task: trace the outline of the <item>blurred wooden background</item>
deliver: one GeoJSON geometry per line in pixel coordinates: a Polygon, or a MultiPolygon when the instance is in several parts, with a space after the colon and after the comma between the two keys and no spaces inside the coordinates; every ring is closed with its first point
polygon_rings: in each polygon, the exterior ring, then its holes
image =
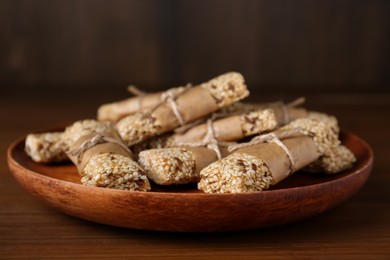
{"type": "Polygon", "coordinates": [[[142,0],[136,1],[108,0],[1,0],[0,5],[0,83],[2,91],[21,91],[53,89],[108,89],[122,92],[127,84],[132,83],[149,90],[161,89],[189,82],[198,83],[227,71],[234,70],[243,73],[250,87],[270,92],[277,91],[293,92],[298,90],[308,92],[335,91],[388,91],[390,87],[390,1],[384,0],[363,1],[343,0],[314,1],[310,0],[272,0],[268,1],[246,0],[201,0],[195,1],[165,0],[142,0]]]}

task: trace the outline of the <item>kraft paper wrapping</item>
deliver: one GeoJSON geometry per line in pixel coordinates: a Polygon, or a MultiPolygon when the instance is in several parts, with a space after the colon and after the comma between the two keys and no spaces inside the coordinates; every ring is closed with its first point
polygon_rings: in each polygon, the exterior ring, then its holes
{"type": "MultiPolygon", "coordinates": [[[[213,122],[213,127],[215,132],[215,136],[218,141],[223,141],[227,142],[232,141],[239,140],[245,137],[242,131],[240,116],[241,115],[237,115],[217,120],[213,122]]],[[[177,145],[194,142],[199,142],[206,136],[208,129],[207,123],[203,123],[192,128],[181,134],[174,134],[171,139],[172,141],[172,145],[177,145]]],[[[285,109],[280,106],[276,106],[272,108],[274,112],[277,123],[280,126],[284,125],[289,122],[299,118],[307,117],[308,113],[305,109],[299,108],[287,108],[285,109]],[[286,112],[288,113],[286,116],[286,112]]]]}
{"type": "Polygon", "coordinates": [[[98,119],[101,121],[109,120],[110,121],[117,121],[124,117],[135,113],[141,110],[153,107],[158,104],[161,100],[161,96],[163,92],[157,92],[159,93],[148,94],[141,96],[134,97],[119,101],[113,103],[105,104],[99,107],[98,112],[98,119]]]}
{"type": "Polygon", "coordinates": [[[96,135],[87,135],[82,137],[73,145],[70,148],[67,152],[67,154],[70,159],[76,166],[80,174],[86,165],[88,163],[92,156],[100,154],[107,153],[119,154],[128,157],[133,158],[131,153],[119,145],[115,143],[110,143],[108,142],[96,144],[96,145],[84,151],[81,156],[79,161],[78,159],[78,155],[75,155],[71,152],[79,148],[81,144],[89,140],[96,135]]]}
{"type": "Polygon", "coordinates": [[[216,153],[212,150],[205,147],[191,147],[185,146],[186,151],[187,150],[192,152],[193,158],[195,162],[196,170],[195,168],[195,173],[199,175],[200,171],[207,166],[213,162],[214,162],[218,160],[216,153]]]}
{"type": "MultiPolygon", "coordinates": [[[[233,141],[241,139],[244,137],[241,126],[240,116],[239,115],[233,116],[217,120],[212,123],[215,134],[215,138],[219,141],[233,141]]],[[[208,129],[207,123],[206,123],[195,126],[182,134],[176,134],[172,135],[172,145],[186,143],[197,142],[201,141],[206,136],[208,129]]]]}
{"type": "MultiPolygon", "coordinates": [[[[187,123],[200,118],[209,114],[217,110],[218,108],[217,104],[209,92],[200,86],[189,89],[183,93],[178,96],[175,100],[178,109],[184,122],[187,123]]],[[[161,126],[161,133],[169,131],[181,125],[174,113],[171,105],[169,102],[165,102],[157,107],[152,113],[152,116],[157,119],[161,126]]]]}
{"type": "Polygon", "coordinates": [[[290,122],[295,120],[299,118],[304,118],[308,116],[308,113],[306,109],[300,108],[295,108],[287,107],[283,105],[274,105],[270,107],[274,112],[276,120],[279,126],[282,126],[287,124],[290,122]]]}
{"type": "MultiPolygon", "coordinates": [[[[269,143],[263,143],[248,147],[243,148],[236,151],[233,153],[243,153],[251,155],[263,161],[268,167],[271,172],[273,179],[273,185],[288,177],[291,173],[291,162],[286,152],[276,143],[271,142],[269,143]]],[[[295,170],[298,170],[318,159],[320,155],[317,150],[317,147],[314,141],[310,137],[304,136],[294,137],[281,140],[288,149],[293,157],[295,170]]]]}
{"type": "MultiPolygon", "coordinates": [[[[197,147],[183,146],[184,148],[192,153],[196,168],[195,173],[199,175],[200,171],[204,168],[208,166],[210,164],[218,160],[218,158],[215,152],[211,149],[204,147],[197,147]]],[[[229,154],[226,148],[222,147],[220,149],[222,156],[222,157],[226,157],[229,154]]]]}
{"type": "Polygon", "coordinates": [[[288,108],[290,118],[290,122],[300,118],[304,118],[308,117],[309,114],[307,110],[303,108],[288,108]]]}

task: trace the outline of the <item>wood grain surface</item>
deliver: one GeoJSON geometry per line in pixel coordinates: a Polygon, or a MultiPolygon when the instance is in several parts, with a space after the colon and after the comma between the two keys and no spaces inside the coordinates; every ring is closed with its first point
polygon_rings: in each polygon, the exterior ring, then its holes
{"type": "MultiPolygon", "coordinates": [[[[375,154],[375,160],[372,175],[364,187],[349,201],[326,213],[304,221],[271,228],[237,232],[215,233],[174,233],[143,231],[119,228],[89,222],[65,215],[54,210],[41,203],[19,186],[7,168],[5,151],[9,144],[17,138],[31,132],[50,126],[94,116],[98,104],[111,101],[109,96],[99,92],[93,95],[84,91],[76,95],[65,93],[60,95],[52,93],[20,93],[14,96],[8,95],[0,98],[0,217],[0,258],[6,259],[25,258],[46,259],[61,258],[67,259],[74,258],[131,258],[188,259],[193,258],[218,259],[284,259],[288,258],[303,259],[388,259],[390,255],[390,210],[389,167],[390,142],[386,137],[390,128],[390,94],[325,94],[307,95],[307,108],[324,111],[335,115],[339,118],[342,128],[353,132],[360,136],[372,146],[375,154]]],[[[281,98],[289,101],[297,95],[272,95],[252,97],[252,101],[270,101],[281,98]]]]}

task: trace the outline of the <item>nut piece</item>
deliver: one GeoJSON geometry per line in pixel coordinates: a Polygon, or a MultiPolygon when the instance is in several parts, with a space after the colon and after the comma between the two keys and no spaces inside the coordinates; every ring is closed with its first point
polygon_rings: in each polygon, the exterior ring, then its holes
{"type": "Polygon", "coordinates": [[[28,155],[36,162],[50,163],[51,162],[61,162],[69,160],[67,156],[65,152],[66,145],[62,142],[62,138],[63,132],[50,132],[52,133],[29,134],[26,139],[25,144],[25,150],[28,155]]]}
{"type": "Polygon", "coordinates": [[[264,162],[251,155],[243,153],[234,153],[223,159],[211,164],[200,172],[201,181],[198,184],[198,189],[202,190],[206,193],[231,193],[250,192],[261,191],[267,189],[273,180],[270,170],[264,162]]]}

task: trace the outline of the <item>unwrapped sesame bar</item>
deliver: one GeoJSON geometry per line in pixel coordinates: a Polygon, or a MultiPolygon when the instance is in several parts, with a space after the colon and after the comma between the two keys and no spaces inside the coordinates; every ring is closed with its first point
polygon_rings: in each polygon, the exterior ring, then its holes
{"type": "Polygon", "coordinates": [[[319,173],[334,174],[351,168],[356,160],[356,158],[352,152],[345,146],[341,144],[327,151],[314,162],[305,167],[303,170],[308,172],[319,173]]]}
{"type": "Polygon", "coordinates": [[[111,121],[115,122],[126,116],[131,115],[141,110],[148,109],[153,107],[160,103],[162,98],[167,91],[171,92],[175,95],[182,93],[185,89],[185,87],[180,87],[176,88],[172,88],[168,90],[163,92],[151,93],[143,93],[133,97],[115,102],[101,105],[98,109],[97,115],[97,119],[101,121],[111,121]]]}
{"type": "MultiPolygon", "coordinates": [[[[199,174],[202,169],[211,163],[217,160],[218,158],[214,150],[203,147],[176,147],[174,148],[170,148],[154,149],[142,151],[139,155],[139,163],[144,168],[148,178],[152,180],[157,184],[163,185],[182,184],[198,182],[200,178],[199,174]]],[[[228,155],[226,149],[222,151],[224,156],[228,155]]]]}
{"type": "Polygon", "coordinates": [[[262,191],[286,178],[294,172],[316,161],[320,156],[325,154],[330,150],[340,145],[337,132],[332,126],[314,119],[298,119],[286,126],[270,134],[262,135],[255,138],[249,144],[241,144],[236,146],[237,150],[232,154],[223,159],[213,163],[201,171],[200,175],[201,179],[197,187],[207,193],[230,193],[262,191]]]}
{"type": "Polygon", "coordinates": [[[125,190],[140,191],[145,191],[150,190],[150,184],[142,168],[132,159],[132,155],[126,146],[122,143],[118,134],[112,124],[108,122],[99,122],[95,120],[84,120],[76,122],[72,125],[67,127],[63,135],[63,139],[68,147],[67,154],[72,161],[77,167],[81,178],[81,182],[85,185],[125,190]]]}
{"type": "Polygon", "coordinates": [[[188,89],[179,95],[174,97],[170,96],[162,103],[150,111],[140,111],[133,115],[121,119],[117,124],[117,128],[120,135],[126,144],[130,146],[155,136],[172,130],[181,125],[183,125],[212,113],[218,109],[240,100],[249,95],[243,76],[235,72],[231,72],[220,76],[200,85],[188,89]]]}
{"type": "Polygon", "coordinates": [[[62,139],[63,132],[49,132],[47,133],[29,134],[26,139],[25,144],[25,150],[28,155],[36,162],[47,163],[69,161],[68,157],[65,152],[66,146],[62,139]]]}

